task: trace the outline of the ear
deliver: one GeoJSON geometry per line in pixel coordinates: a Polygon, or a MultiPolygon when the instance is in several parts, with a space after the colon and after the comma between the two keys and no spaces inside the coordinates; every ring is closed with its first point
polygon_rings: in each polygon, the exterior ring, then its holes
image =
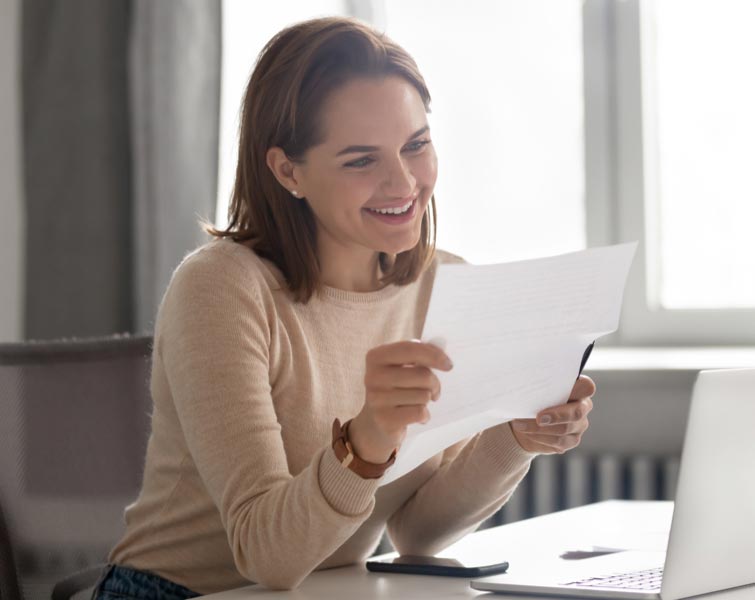
{"type": "Polygon", "coordinates": [[[266,164],[280,184],[296,197],[301,199],[305,195],[300,188],[301,183],[297,177],[295,165],[280,147],[273,147],[268,149],[266,156],[266,164]]]}

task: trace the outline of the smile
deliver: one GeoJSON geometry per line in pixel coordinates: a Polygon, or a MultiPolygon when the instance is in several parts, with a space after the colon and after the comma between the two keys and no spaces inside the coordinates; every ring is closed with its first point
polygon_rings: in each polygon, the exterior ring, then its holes
{"type": "Polygon", "coordinates": [[[376,208],[363,208],[366,214],[370,215],[370,217],[386,224],[393,225],[403,225],[401,224],[412,222],[418,211],[417,207],[419,202],[419,196],[417,196],[403,205],[395,207],[375,209],[376,208]]]}
{"type": "Polygon", "coordinates": [[[393,208],[379,209],[367,208],[367,210],[381,214],[402,214],[407,212],[411,207],[415,199],[412,199],[402,206],[393,208]]]}

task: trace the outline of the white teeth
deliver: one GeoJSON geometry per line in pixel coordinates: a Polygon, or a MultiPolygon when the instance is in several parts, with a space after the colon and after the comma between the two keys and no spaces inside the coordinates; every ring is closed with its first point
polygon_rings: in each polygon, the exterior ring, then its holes
{"type": "Polygon", "coordinates": [[[412,200],[405,205],[401,207],[394,208],[380,209],[375,209],[369,208],[369,210],[382,214],[403,214],[409,210],[414,200],[412,200]]]}

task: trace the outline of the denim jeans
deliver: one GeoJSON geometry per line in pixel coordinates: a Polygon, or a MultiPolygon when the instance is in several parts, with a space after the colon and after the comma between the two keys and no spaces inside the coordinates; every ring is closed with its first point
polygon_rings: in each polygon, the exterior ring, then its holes
{"type": "Polygon", "coordinates": [[[105,568],[101,577],[92,594],[92,600],[183,600],[196,597],[200,594],[173,582],[152,573],[116,565],[109,564],[105,568]]]}

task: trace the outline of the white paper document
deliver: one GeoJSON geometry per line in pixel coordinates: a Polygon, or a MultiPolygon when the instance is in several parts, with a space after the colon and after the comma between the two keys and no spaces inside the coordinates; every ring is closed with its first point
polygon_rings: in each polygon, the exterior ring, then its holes
{"type": "Polygon", "coordinates": [[[411,425],[394,464],[381,479],[381,486],[394,481],[444,449],[487,428],[518,418],[534,418],[541,409],[565,403],[576,380],[584,351],[595,339],[617,330],[625,284],[637,244],[633,242],[539,259],[492,265],[451,264],[439,266],[423,330],[423,340],[443,347],[455,366],[450,372],[435,371],[441,383],[441,397],[429,405],[431,419],[424,425],[411,425]]]}

